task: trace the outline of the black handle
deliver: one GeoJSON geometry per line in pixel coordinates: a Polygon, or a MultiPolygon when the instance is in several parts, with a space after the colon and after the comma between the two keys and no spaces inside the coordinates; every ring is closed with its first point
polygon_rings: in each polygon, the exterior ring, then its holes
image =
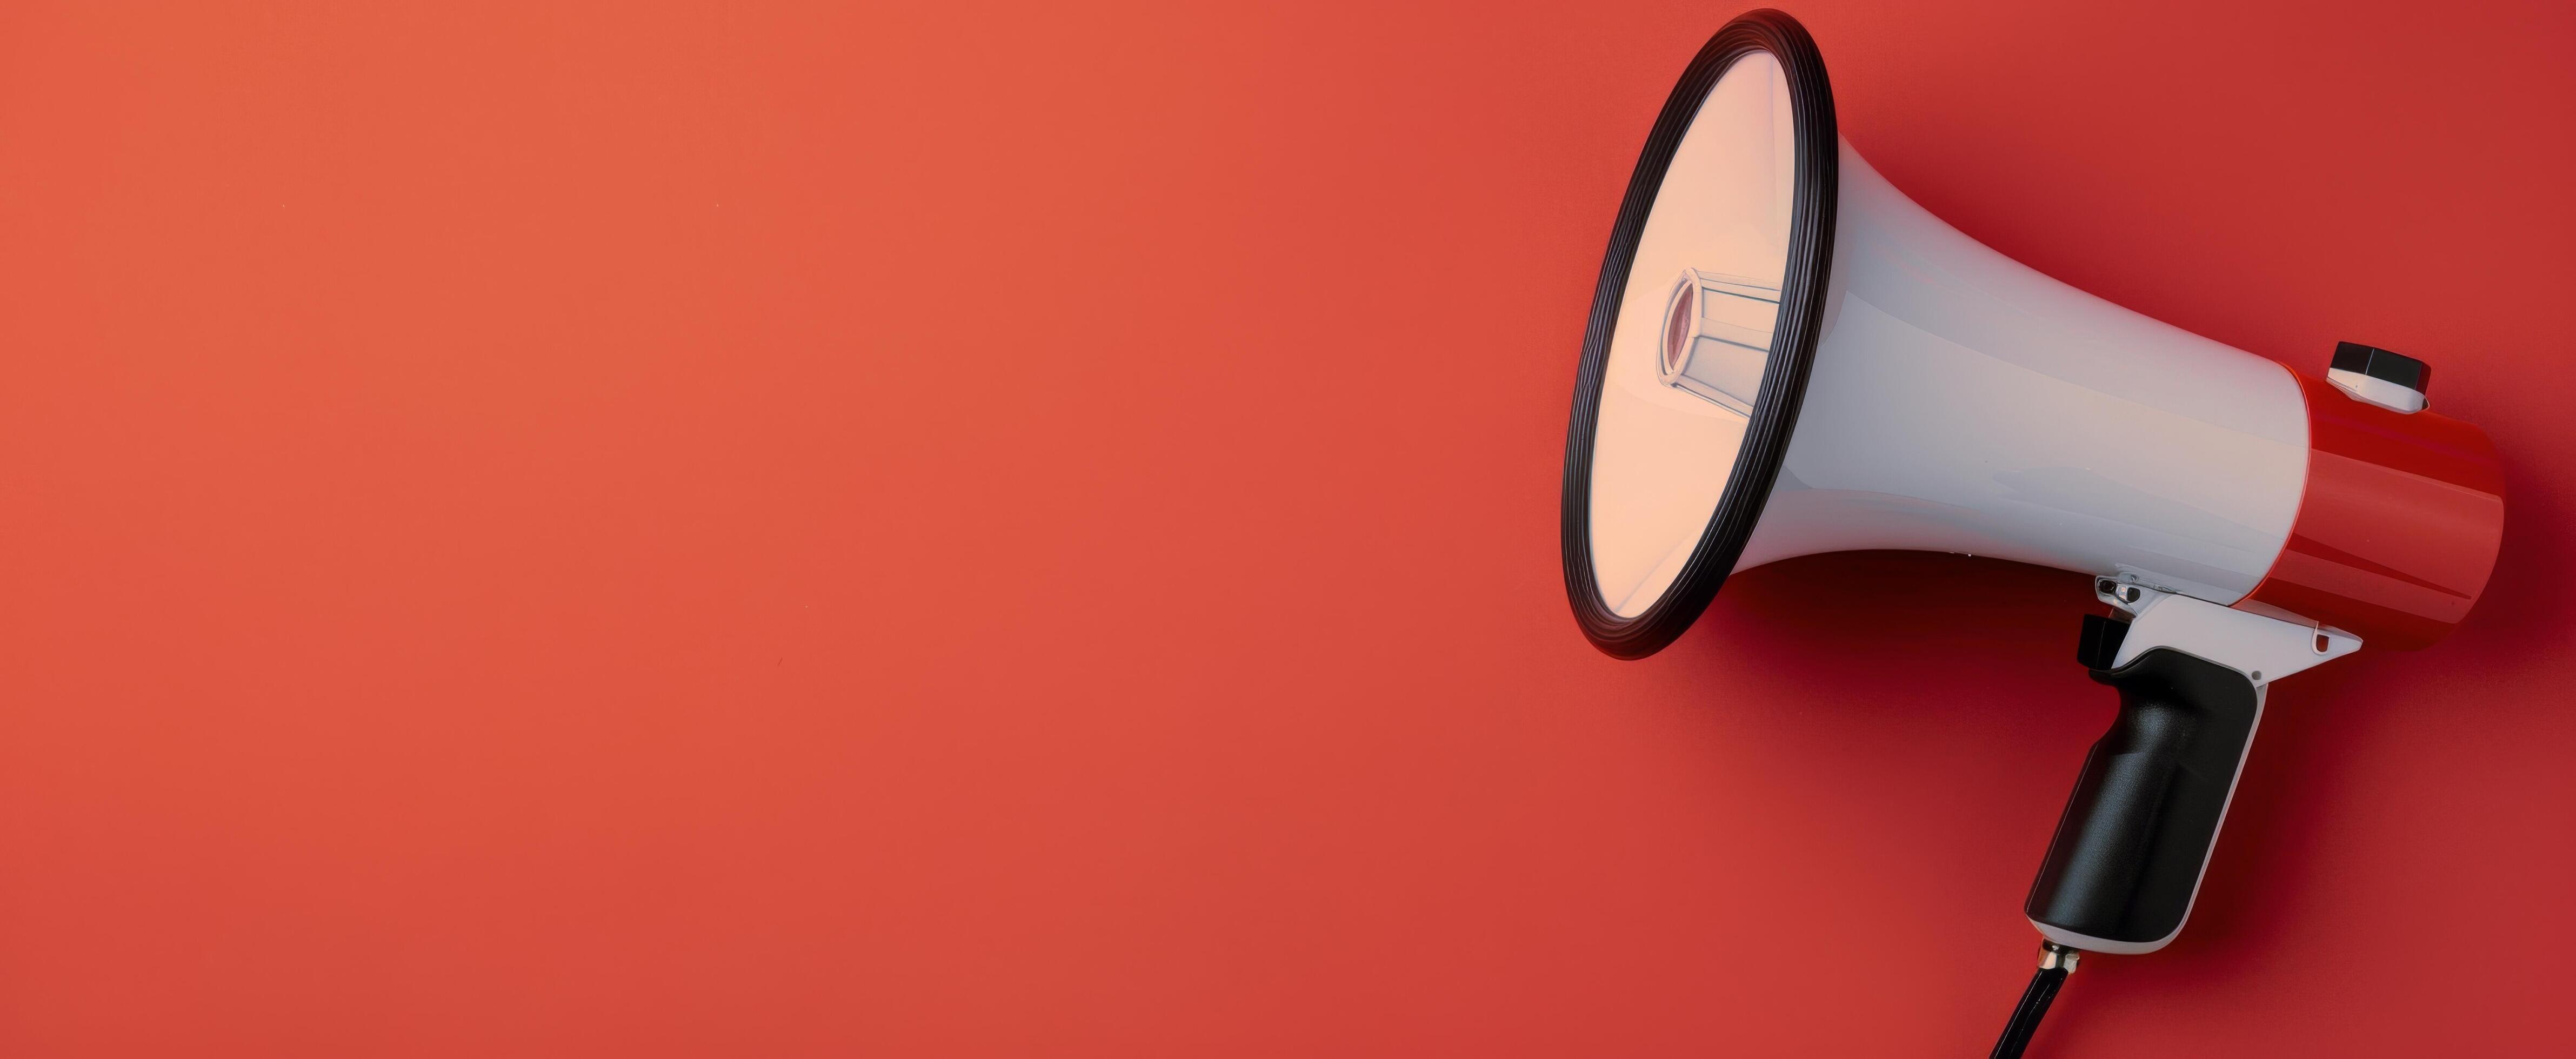
{"type": "MultiPolygon", "coordinates": [[[[2119,717],[2089,753],[2024,908],[2030,920],[2077,935],[2152,948],[2170,940],[2185,920],[2260,712],[2253,682],[2236,670],[2161,646],[2114,670],[2093,669],[2092,678],[2120,691],[2119,717]]],[[[2088,619],[2084,647],[2088,665],[2105,665],[2122,629],[2099,629],[2088,619]]]]}

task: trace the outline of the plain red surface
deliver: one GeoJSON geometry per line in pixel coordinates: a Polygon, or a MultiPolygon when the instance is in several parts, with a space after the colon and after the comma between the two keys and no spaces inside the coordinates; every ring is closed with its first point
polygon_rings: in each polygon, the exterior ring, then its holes
{"type": "MultiPolygon", "coordinates": [[[[1673,650],[1631,665],[1588,648],[1562,602],[1555,527],[1562,432],[1590,285],[1628,167],[1674,75],[1733,7],[1706,4],[818,5],[512,3],[0,6],[0,1053],[64,1055],[1981,1055],[2030,969],[2019,903],[2081,756],[2113,708],[2071,659],[2082,578],[1985,562],[1890,554],[1803,559],[1738,579],[1673,650]]],[[[2279,686],[2189,931],[2155,957],[2086,961],[2034,1055],[2569,1054],[2571,1030],[2569,497],[2576,18],[2560,4],[2025,3],[1800,4],[1829,61],[1847,135],[1897,186],[1999,250],[2124,304],[2315,372],[2340,338],[2398,348],[2437,366],[2436,405],[2497,439],[2513,504],[2496,582],[2461,630],[2429,652],[2364,654],[2279,686]]]]}

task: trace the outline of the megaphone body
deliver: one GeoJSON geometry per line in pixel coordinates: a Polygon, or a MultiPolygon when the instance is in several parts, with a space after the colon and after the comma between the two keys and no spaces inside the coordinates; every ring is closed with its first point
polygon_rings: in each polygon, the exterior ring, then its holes
{"type": "MultiPolygon", "coordinates": [[[[2155,793],[2172,800],[2194,788],[2213,839],[2270,683],[2361,646],[2426,646],[2462,619],[2486,583],[2500,542],[2504,497],[2493,448],[2475,427],[2424,409],[2423,394],[2346,368],[2327,382],[2121,308],[2030,270],[1958,232],[1904,197],[1844,143],[1839,145],[1839,219],[1817,350],[1793,437],[1736,571],[1799,555],[1866,549],[1928,550],[1994,557],[2094,575],[2097,596],[2136,615],[2132,629],[2099,665],[2111,672],[2162,645],[2243,673],[2254,699],[2217,761],[2155,793]]],[[[2088,951],[2143,953],[2170,943],[2187,917],[2208,852],[2206,840],[2179,837],[2203,848],[2161,888],[2120,886],[2128,900],[2067,892],[2081,881],[2046,878],[2027,911],[2045,937],[2088,951]]]]}
{"type": "Polygon", "coordinates": [[[1843,143],[1838,146],[1839,215],[1820,337],[1794,434],[1759,521],[1733,570],[1806,554],[1863,549],[1934,550],[2044,565],[2354,635],[2377,646],[2426,646],[2463,618],[2488,579],[2502,530],[2502,481],[2491,444],[2477,428],[2423,409],[2420,389],[2383,406],[2353,392],[2380,379],[2322,381],[2090,296],[1990,250],[1919,208],[1843,143]]]}
{"type": "MultiPolygon", "coordinates": [[[[2109,304],[2008,259],[1933,217],[1884,180],[1838,134],[1821,59],[1794,19],[1761,11],[1727,24],[1684,73],[1639,159],[1597,285],[1571,419],[1562,505],[1568,597],[1585,634],[1612,656],[1639,658],[1665,647],[1702,611],[1730,573],[1795,556],[1858,549],[1928,550],[2000,558],[2083,573],[2106,613],[2081,615],[2077,659],[2121,697],[2120,717],[2088,756],[2024,909],[2045,939],[2041,975],[2071,971],[2078,951],[2145,953],[2171,942],[2186,920],[2271,682],[2361,648],[2427,646],[2462,621],[2488,581],[2500,543],[2505,499],[2496,451],[2481,430],[2428,409],[2429,368],[2392,351],[2344,342],[2317,377],[2109,304]]],[[[1997,1054],[2016,1054],[2053,987],[2018,1013],[1997,1054]]]]}

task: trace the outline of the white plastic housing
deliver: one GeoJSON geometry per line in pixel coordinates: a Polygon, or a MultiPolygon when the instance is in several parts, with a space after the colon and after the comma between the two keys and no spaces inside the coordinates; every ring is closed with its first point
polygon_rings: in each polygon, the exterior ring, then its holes
{"type": "Polygon", "coordinates": [[[2427,408],[2427,396],[2422,391],[2394,382],[2370,376],[2358,371],[2337,368],[2327,371],[2327,381],[2355,399],[2378,405],[2405,414],[2412,414],[2427,408]]]}
{"type": "Polygon", "coordinates": [[[2298,511],[2309,455],[2302,391],[2286,367],[2121,308],[2021,265],[1958,232],[1906,198],[1843,142],[1836,232],[1822,329],[1808,388],[1776,486],[1736,570],[1804,554],[1861,549],[1931,550],[1990,556],[2093,574],[2228,605],[2253,590],[2278,556],[2298,511]]]}

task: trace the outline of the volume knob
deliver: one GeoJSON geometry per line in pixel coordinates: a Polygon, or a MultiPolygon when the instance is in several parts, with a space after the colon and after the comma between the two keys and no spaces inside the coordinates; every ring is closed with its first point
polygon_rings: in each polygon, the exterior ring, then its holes
{"type": "Polygon", "coordinates": [[[2355,399],[2410,414],[2426,408],[2430,369],[2424,362],[2386,349],[2350,342],[2340,342],[2336,348],[2327,375],[2328,381],[2355,399]]]}

